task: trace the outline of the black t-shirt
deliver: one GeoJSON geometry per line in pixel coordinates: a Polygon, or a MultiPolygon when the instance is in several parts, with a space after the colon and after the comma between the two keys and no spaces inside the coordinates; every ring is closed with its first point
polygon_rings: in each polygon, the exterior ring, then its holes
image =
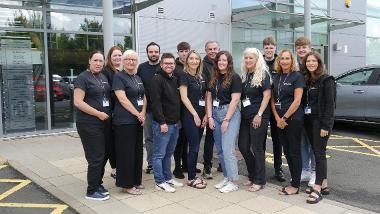
{"type": "Polygon", "coordinates": [[[219,101],[219,105],[226,105],[230,103],[231,99],[231,94],[234,93],[241,93],[242,91],[242,85],[240,76],[238,74],[234,73],[232,77],[232,80],[230,85],[226,88],[222,85],[225,75],[220,75],[215,85],[211,87],[211,86],[208,87],[208,91],[210,91],[212,95],[212,100],[217,100],[219,101]]]}
{"type": "Polygon", "coordinates": [[[158,64],[154,65],[150,65],[148,60],[147,62],[141,63],[138,68],[137,73],[138,77],[139,75],[144,85],[146,98],[147,98],[148,105],[147,106],[147,112],[151,112],[151,105],[150,92],[151,82],[153,77],[160,69],[160,65],[158,64]]]}
{"type": "MultiPolygon", "coordinates": [[[[199,117],[203,117],[205,114],[205,106],[200,106],[199,104],[199,100],[204,100],[205,102],[205,96],[207,85],[207,80],[206,75],[202,74],[202,78],[200,79],[187,73],[186,73],[180,77],[180,86],[187,86],[187,96],[196,112],[197,112],[199,117]]],[[[183,110],[187,110],[188,109],[184,106],[183,110]]]]}
{"type": "MultiPolygon", "coordinates": [[[[258,87],[253,87],[250,83],[252,79],[254,74],[250,73],[242,85],[242,93],[241,98],[242,102],[241,105],[241,109],[242,117],[245,119],[250,119],[254,117],[258,112],[260,108],[262,100],[263,100],[263,92],[266,90],[271,89],[270,77],[268,73],[265,74],[265,77],[262,82],[262,85],[258,87]],[[243,102],[248,97],[251,104],[251,105],[244,107],[243,102]]],[[[262,115],[262,118],[269,119],[270,115],[270,107],[269,103],[267,107],[264,111],[262,115]]]]}
{"type": "MultiPolygon", "coordinates": [[[[143,106],[138,104],[138,100],[143,100],[144,96],[144,88],[143,83],[140,77],[136,75],[131,75],[125,72],[126,71],[122,71],[114,75],[114,79],[113,83],[112,90],[116,91],[117,90],[124,90],[128,99],[134,106],[139,112],[141,111],[143,106]]],[[[134,115],[122,106],[118,99],[117,99],[115,103],[114,113],[113,118],[113,124],[115,125],[134,124],[138,124],[139,122],[136,116],[134,115]]]]}
{"type": "MultiPolygon", "coordinates": [[[[280,117],[284,115],[294,100],[294,92],[296,88],[302,88],[306,87],[304,77],[300,72],[291,72],[287,74],[278,73],[274,75],[273,82],[273,94],[275,103],[281,103],[281,110],[276,106],[276,110],[280,117]]],[[[304,112],[301,105],[291,117],[298,119],[303,119],[304,112]]]]}
{"type": "MultiPolygon", "coordinates": [[[[102,72],[106,77],[110,86],[110,88],[112,88],[113,78],[115,73],[119,71],[114,71],[110,68],[112,67],[106,66],[102,71],[102,72]]],[[[113,91],[111,91],[111,99],[112,109],[115,105],[115,100],[117,99],[113,91]]]]}
{"type": "MultiPolygon", "coordinates": [[[[79,74],[74,84],[74,87],[82,89],[85,93],[84,102],[99,111],[107,113],[109,115],[111,115],[111,110],[110,93],[111,89],[107,79],[102,73],[94,74],[87,70],[79,74]],[[108,101],[109,106],[103,106],[103,100],[108,101]]],[[[103,123],[100,119],[95,116],[90,115],[78,109],[76,121],[78,122],[95,123],[103,123]]]]}
{"type": "Polygon", "coordinates": [[[306,96],[306,103],[304,107],[308,107],[307,106],[311,108],[311,115],[315,116],[319,115],[319,107],[318,103],[319,89],[319,85],[318,80],[316,83],[310,82],[308,82],[307,86],[304,92],[306,96]]]}

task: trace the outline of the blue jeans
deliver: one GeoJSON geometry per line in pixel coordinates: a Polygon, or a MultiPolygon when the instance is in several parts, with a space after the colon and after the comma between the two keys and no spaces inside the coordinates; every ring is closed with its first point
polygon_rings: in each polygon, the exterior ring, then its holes
{"type": "Polygon", "coordinates": [[[315,158],[311,145],[311,143],[306,133],[305,129],[302,130],[301,139],[301,147],[302,165],[302,170],[305,171],[315,171],[315,158]]]}
{"type": "Polygon", "coordinates": [[[147,155],[147,159],[146,159],[149,166],[153,165],[152,164],[152,154],[153,140],[152,125],[153,117],[152,112],[147,112],[145,116],[145,122],[143,128],[144,138],[147,155]]]}
{"type": "MultiPolygon", "coordinates": [[[[191,113],[187,110],[186,109],[183,113],[182,120],[183,127],[189,147],[187,157],[188,179],[189,180],[193,180],[196,176],[196,168],[201,139],[203,134],[204,128],[198,127],[196,125],[194,121],[194,118],[191,113]]],[[[204,115],[198,115],[202,120],[204,115]]]]}
{"type": "Polygon", "coordinates": [[[153,135],[153,144],[152,163],[154,174],[155,183],[160,184],[172,179],[171,166],[171,158],[174,152],[177,142],[179,131],[179,127],[178,123],[174,124],[168,125],[168,133],[162,133],[160,127],[161,126],[157,122],[153,121],[152,125],[153,135]]]}
{"type": "Polygon", "coordinates": [[[238,107],[230,120],[228,127],[225,133],[222,134],[221,129],[222,122],[226,115],[228,109],[228,105],[223,105],[218,107],[213,107],[212,112],[212,116],[214,120],[215,125],[214,136],[215,144],[217,151],[218,156],[223,172],[224,177],[229,179],[231,181],[235,181],[239,179],[237,161],[235,153],[235,145],[238,135],[240,125],[241,115],[238,107]]]}

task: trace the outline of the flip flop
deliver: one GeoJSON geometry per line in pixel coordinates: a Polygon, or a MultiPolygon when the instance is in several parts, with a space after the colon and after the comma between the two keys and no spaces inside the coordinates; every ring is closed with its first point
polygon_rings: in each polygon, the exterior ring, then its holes
{"type": "Polygon", "coordinates": [[[299,187],[295,193],[290,193],[286,191],[286,187],[283,187],[281,191],[280,192],[281,195],[292,195],[299,194],[299,187]]]}
{"type": "Polygon", "coordinates": [[[309,198],[305,201],[309,204],[315,204],[322,200],[323,198],[321,193],[313,189],[312,193],[309,194],[309,198]],[[314,193],[318,196],[313,195],[311,194],[314,193]],[[310,200],[310,199],[314,199],[315,200],[310,200]]]}

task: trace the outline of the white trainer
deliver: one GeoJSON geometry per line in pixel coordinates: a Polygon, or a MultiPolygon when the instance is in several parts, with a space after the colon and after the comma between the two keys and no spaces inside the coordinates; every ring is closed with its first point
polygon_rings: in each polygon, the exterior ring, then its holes
{"type": "Polygon", "coordinates": [[[226,185],[227,185],[228,182],[228,178],[224,178],[222,181],[214,186],[216,189],[220,189],[224,187],[226,185]]]}
{"type": "Polygon", "coordinates": [[[234,191],[237,191],[238,189],[238,185],[237,185],[232,182],[229,182],[222,188],[218,190],[222,193],[226,193],[234,191]]]}
{"type": "Polygon", "coordinates": [[[310,175],[310,179],[308,185],[310,187],[314,187],[316,178],[316,172],[314,171],[312,171],[310,175]]]}
{"type": "Polygon", "coordinates": [[[183,187],[184,185],[184,184],[177,181],[173,179],[170,180],[165,182],[171,186],[176,187],[183,187]]]}
{"type": "Polygon", "coordinates": [[[301,176],[301,180],[299,181],[303,182],[311,180],[310,179],[311,173],[309,171],[303,170],[302,169],[301,176]]]}
{"type": "Polygon", "coordinates": [[[154,187],[158,190],[164,191],[169,193],[173,193],[177,190],[176,189],[172,187],[168,184],[165,182],[163,183],[154,185],[156,186],[154,187]]]}

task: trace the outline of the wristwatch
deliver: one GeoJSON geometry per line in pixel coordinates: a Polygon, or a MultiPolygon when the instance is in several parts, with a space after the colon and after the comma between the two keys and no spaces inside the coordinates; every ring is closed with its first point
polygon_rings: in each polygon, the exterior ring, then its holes
{"type": "Polygon", "coordinates": [[[262,112],[258,112],[257,114],[259,117],[263,117],[262,116],[263,113],[262,112]]]}

